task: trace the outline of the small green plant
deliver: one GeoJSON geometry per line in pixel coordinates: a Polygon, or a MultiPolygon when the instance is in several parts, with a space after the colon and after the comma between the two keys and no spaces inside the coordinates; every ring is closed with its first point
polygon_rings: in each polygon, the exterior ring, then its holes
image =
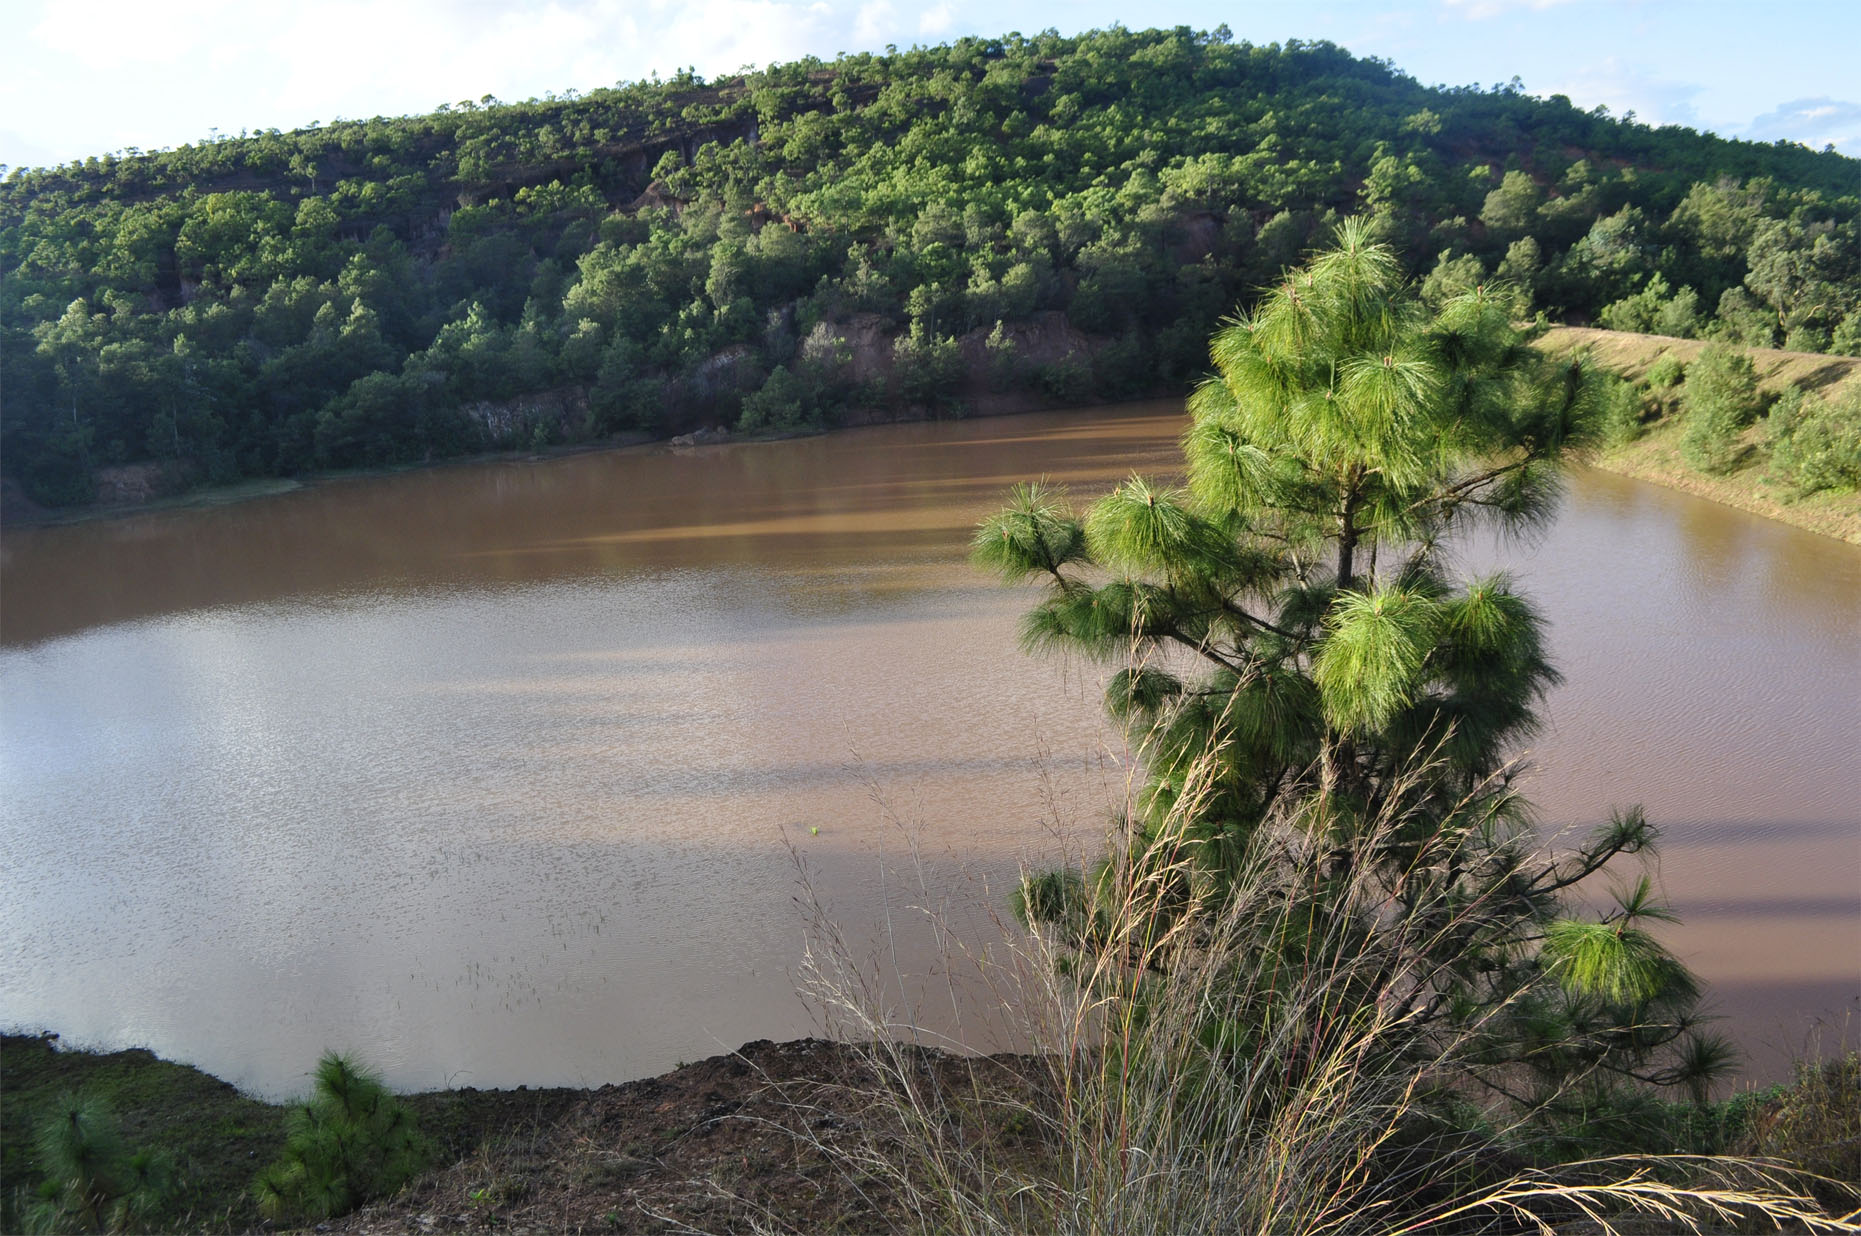
{"type": "Polygon", "coordinates": [[[1599,420],[1604,444],[1611,447],[1624,445],[1635,440],[1642,433],[1643,401],[1637,389],[1629,382],[1608,374],[1599,374],[1598,379],[1599,420]]]}
{"type": "Polygon", "coordinates": [[[1644,382],[1651,391],[1666,392],[1680,385],[1686,374],[1686,365],[1679,357],[1671,353],[1665,353],[1658,358],[1650,368],[1645,377],[1644,382]]]}
{"type": "Polygon", "coordinates": [[[1762,406],[1755,366],[1746,352],[1717,344],[1708,347],[1690,366],[1680,395],[1686,423],[1680,446],[1681,457],[1692,467],[1715,475],[1730,472],[1738,465],[1742,454],[1739,441],[1741,430],[1755,419],[1762,406]]]}
{"type": "Polygon", "coordinates": [[[431,1150],[406,1107],[387,1090],[380,1080],[343,1054],[326,1052],[317,1066],[312,1098],[290,1114],[284,1155],[261,1172],[253,1187],[258,1205],[267,1218],[318,1219],[344,1213],[367,1199],[397,1190],[426,1164],[431,1150]]]}
{"type": "Polygon", "coordinates": [[[65,1094],[35,1130],[33,1147],[38,1167],[46,1174],[34,1201],[22,1215],[30,1229],[41,1231],[130,1231],[147,1229],[150,1219],[172,1192],[173,1171],[165,1159],[146,1151],[133,1151],[123,1143],[114,1115],[103,1101],[78,1094],[65,1094]]]}

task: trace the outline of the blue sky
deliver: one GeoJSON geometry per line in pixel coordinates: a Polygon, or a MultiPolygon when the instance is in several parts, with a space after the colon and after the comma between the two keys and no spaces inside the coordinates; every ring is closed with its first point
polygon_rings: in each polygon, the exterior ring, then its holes
{"type": "Polygon", "coordinates": [[[155,149],[249,128],[294,128],[310,122],[425,111],[442,102],[493,94],[511,101],[693,67],[706,76],[785,59],[1052,27],[1068,33],[1106,25],[1228,27],[1241,40],[1329,39],[1360,55],[1382,56],[1426,84],[1488,85],[1518,77],[1531,94],[1563,93],[1585,109],[1601,104],[1654,124],[1679,123],[1729,136],[1792,140],[1861,157],[1861,0],[1232,0],[1224,5],[1197,0],[1046,0],[463,0],[9,0],[0,7],[0,164],[33,167],[129,147],[155,149]]]}

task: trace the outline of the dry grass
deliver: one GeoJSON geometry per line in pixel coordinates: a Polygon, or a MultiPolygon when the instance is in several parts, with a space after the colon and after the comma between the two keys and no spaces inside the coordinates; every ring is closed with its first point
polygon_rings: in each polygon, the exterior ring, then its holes
{"type": "MultiPolygon", "coordinates": [[[[1820,1178],[1814,1183],[1816,1195],[1829,1210],[1861,1207],[1861,1051],[1849,1049],[1828,1057],[1799,1062],[1793,1083],[1783,1089],[1755,1122],[1745,1150],[1753,1156],[1800,1165],[1820,1178]]],[[[1861,1218],[1859,1209],[1849,1218],[1861,1218]]]]}
{"type": "MultiPolygon", "coordinates": [[[[1537,341],[1537,347],[1549,355],[1562,356],[1583,349],[1602,367],[1638,383],[1662,356],[1671,355],[1689,365],[1708,345],[1705,341],[1578,327],[1559,326],[1550,328],[1537,341]]],[[[1764,390],[1773,394],[1792,384],[1825,398],[1845,386],[1861,386],[1861,358],[1768,349],[1748,349],[1764,390]]]]}
{"type": "MultiPolygon", "coordinates": [[[[1727,1229],[1861,1232],[1861,1225],[1826,1212],[1801,1174],[1773,1163],[1722,1159],[1598,1160],[1542,1171],[1506,1159],[1507,1115],[1496,1109],[1450,1130],[1427,1100],[1442,1099],[1481,1022],[1448,1036],[1419,1025],[1410,995],[1432,980],[1412,960],[1430,956],[1425,940],[1361,936],[1344,926],[1355,915],[1382,915],[1390,936],[1442,929],[1443,915],[1388,916],[1388,892],[1367,876],[1322,896],[1337,913],[1314,913],[1310,892],[1332,860],[1288,817],[1275,832],[1281,855],[1198,913],[1180,914],[1188,858],[1145,868],[1086,947],[1004,923],[989,948],[962,946],[930,899],[899,910],[896,932],[913,913],[941,940],[952,987],[988,994],[995,1015],[1013,1020],[1030,1053],[938,1069],[920,1018],[884,976],[884,947],[862,956],[815,904],[811,947],[801,978],[835,1036],[864,1045],[877,1084],[861,1101],[887,1113],[854,1148],[827,1148],[847,1175],[905,1198],[909,1227],[924,1233],[1285,1233],[1566,1230],[1574,1222],[1602,1232],[1727,1229]],[[1262,940],[1275,942],[1275,965],[1262,966],[1262,940]]],[[[1361,840],[1368,854],[1392,819],[1361,840]]]]}

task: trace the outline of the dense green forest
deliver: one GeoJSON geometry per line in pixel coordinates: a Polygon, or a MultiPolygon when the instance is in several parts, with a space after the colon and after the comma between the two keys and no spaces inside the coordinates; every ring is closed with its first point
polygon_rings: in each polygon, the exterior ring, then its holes
{"type": "Polygon", "coordinates": [[[373,465],[713,423],[780,429],[915,412],[1074,402],[1186,389],[1206,370],[1210,330],[1354,213],[1403,254],[1428,299],[1494,277],[1516,289],[1520,314],[1761,346],[1861,354],[1861,161],[1796,145],[1742,143],[1531,97],[1513,85],[1437,90],[1324,42],[1252,47],[1218,32],[1109,30],[1075,37],[1046,34],[793,63],[709,84],[692,75],[522,103],[461,102],[420,117],[347,121],[10,173],[0,191],[0,377],[5,475],[41,504],[91,501],[99,468],[153,459],[186,483],[373,465]]]}

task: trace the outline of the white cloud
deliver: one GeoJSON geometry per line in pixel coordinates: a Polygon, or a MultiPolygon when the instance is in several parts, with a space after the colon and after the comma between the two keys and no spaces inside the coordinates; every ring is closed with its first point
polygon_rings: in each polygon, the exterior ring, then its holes
{"type": "Polygon", "coordinates": [[[1741,136],[1762,141],[1788,140],[1800,142],[1818,150],[1830,143],[1845,154],[1861,155],[1861,103],[1834,99],[1825,96],[1792,100],[1754,119],[1741,136]]]}
{"type": "Polygon", "coordinates": [[[891,0],[871,0],[859,5],[853,27],[853,39],[861,45],[874,45],[883,42],[896,29],[897,19],[891,0]]]}
{"type": "Polygon", "coordinates": [[[1700,123],[1697,101],[1704,91],[1704,86],[1657,77],[1615,57],[1607,57],[1583,72],[1534,92],[1543,95],[1564,94],[1578,107],[1587,110],[1603,104],[1618,118],[1632,111],[1640,122],[1652,125],[1680,124],[1697,127],[1700,123]]]}
{"type": "Polygon", "coordinates": [[[951,29],[954,21],[954,14],[949,3],[939,3],[926,10],[920,17],[918,23],[918,32],[930,36],[941,36],[951,29]]]}

